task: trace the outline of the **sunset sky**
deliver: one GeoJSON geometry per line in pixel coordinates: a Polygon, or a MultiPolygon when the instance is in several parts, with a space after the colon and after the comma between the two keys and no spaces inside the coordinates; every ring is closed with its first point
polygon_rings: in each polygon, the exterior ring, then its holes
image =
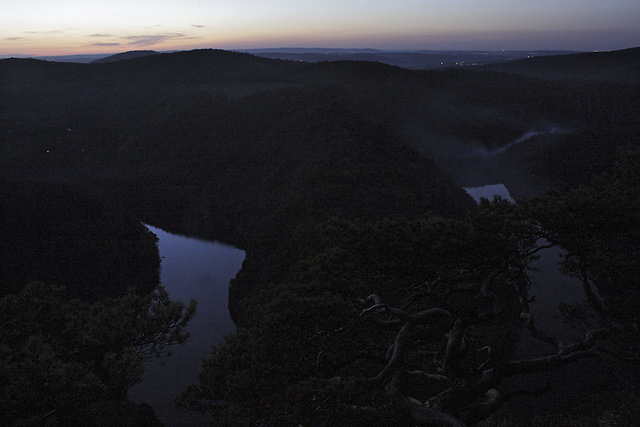
{"type": "Polygon", "coordinates": [[[131,50],[150,49],[160,51],[210,47],[228,49],[279,47],[324,47],[401,49],[556,50],[609,50],[640,46],[640,0],[486,0],[482,1],[460,0],[327,0],[321,1],[297,0],[42,0],[0,0],[0,55],[54,55],[121,52],[131,50]]]}

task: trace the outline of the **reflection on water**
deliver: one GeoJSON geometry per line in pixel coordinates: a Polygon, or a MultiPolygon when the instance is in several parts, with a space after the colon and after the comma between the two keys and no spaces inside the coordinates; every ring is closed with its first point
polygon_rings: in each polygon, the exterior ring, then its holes
{"type": "MultiPolygon", "coordinates": [[[[603,365],[592,359],[583,359],[546,373],[524,374],[507,379],[501,383],[501,391],[508,393],[524,390],[533,391],[549,388],[545,393],[533,396],[519,395],[505,403],[506,410],[514,419],[515,424],[528,424],[534,416],[565,413],[567,408],[575,404],[577,399],[586,399],[593,393],[616,388],[622,384],[611,380],[611,375],[603,365]]],[[[561,302],[572,304],[586,304],[586,298],[580,281],[576,278],[563,274],[558,264],[562,251],[559,247],[541,250],[537,255],[540,257],[531,264],[529,274],[532,284],[527,296],[536,298],[529,306],[537,329],[548,336],[553,336],[564,345],[584,340],[584,332],[565,323],[559,308],[561,302]]],[[[546,356],[556,353],[558,349],[533,337],[528,329],[524,328],[511,356],[512,360],[523,360],[546,356]]],[[[464,189],[478,202],[482,196],[491,199],[496,194],[513,202],[505,185],[497,184],[464,189]]],[[[541,246],[547,243],[543,240],[541,246]]]]}
{"type": "MultiPolygon", "coordinates": [[[[561,302],[572,304],[583,303],[585,298],[581,283],[578,279],[566,275],[561,272],[558,263],[563,250],[557,248],[543,249],[536,255],[540,257],[531,264],[532,270],[528,273],[533,285],[529,291],[529,297],[535,297],[535,301],[531,305],[531,313],[539,330],[558,339],[565,344],[583,339],[582,333],[566,325],[558,308],[561,302]]],[[[549,354],[556,351],[528,336],[528,332],[525,332],[515,351],[514,358],[518,359],[549,354]]],[[[464,188],[466,192],[478,202],[482,197],[491,200],[495,194],[512,202],[514,201],[506,187],[502,183],[477,187],[464,188]]],[[[547,241],[542,241],[539,245],[546,245],[547,241]]]]}
{"type": "Polygon", "coordinates": [[[186,344],[172,348],[172,356],[163,360],[146,364],[142,382],[129,390],[129,397],[136,402],[144,402],[151,405],[161,420],[169,426],[188,425],[206,425],[202,418],[195,414],[184,414],[174,409],[174,399],[189,385],[197,383],[197,378],[202,366],[202,359],[210,355],[212,345],[220,343],[225,335],[235,332],[235,326],[229,315],[228,306],[228,288],[229,282],[239,270],[245,257],[244,251],[227,245],[174,235],[153,227],[148,227],[159,239],[159,251],[162,258],[161,267],[161,282],[168,292],[171,299],[187,302],[192,299],[198,300],[198,310],[188,327],[191,336],[186,344]]]}
{"type": "MultiPolygon", "coordinates": [[[[541,332],[554,337],[564,344],[580,341],[584,338],[584,332],[571,327],[565,322],[559,307],[561,302],[569,304],[584,304],[586,300],[581,281],[574,277],[563,274],[558,263],[563,252],[560,248],[549,248],[538,252],[539,258],[530,264],[533,270],[528,272],[532,285],[528,293],[529,297],[535,297],[535,301],[530,304],[531,314],[535,320],[535,325],[541,332]]],[[[529,358],[533,356],[540,356],[554,353],[558,350],[548,346],[541,342],[530,337],[526,330],[514,354],[515,359],[529,358]]],[[[544,245],[548,243],[545,239],[540,245],[544,245]]]]}

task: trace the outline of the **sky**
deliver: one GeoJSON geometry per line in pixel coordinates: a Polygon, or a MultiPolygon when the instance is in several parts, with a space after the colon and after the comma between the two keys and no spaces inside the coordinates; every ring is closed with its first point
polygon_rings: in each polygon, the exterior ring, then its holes
{"type": "Polygon", "coordinates": [[[0,0],[0,55],[66,55],[122,52],[132,50],[185,50],[199,48],[237,49],[291,47],[368,48],[410,50],[577,50],[581,51],[621,49],[640,46],[640,0],[391,0],[133,0],[0,0]]]}

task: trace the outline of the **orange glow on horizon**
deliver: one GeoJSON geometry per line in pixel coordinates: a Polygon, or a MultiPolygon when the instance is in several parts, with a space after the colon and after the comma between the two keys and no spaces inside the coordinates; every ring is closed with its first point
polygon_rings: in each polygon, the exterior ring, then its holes
{"type": "Polygon", "coordinates": [[[311,3],[288,0],[221,0],[214,2],[176,2],[172,0],[139,0],[135,2],[120,0],[63,0],[53,3],[49,0],[25,0],[6,3],[0,16],[0,55],[42,55],[105,54],[136,50],[170,51],[209,47],[236,49],[275,47],[323,47],[401,49],[410,50],[433,49],[521,50],[526,49],[607,50],[638,46],[640,42],[640,3],[636,0],[619,0],[612,2],[597,0],[580,0],[580,4],[547,0],[526,3],[491,0],[477,4],[432,0],[397,0],[392,6],[380,0],[329,0],[311,3]]]}

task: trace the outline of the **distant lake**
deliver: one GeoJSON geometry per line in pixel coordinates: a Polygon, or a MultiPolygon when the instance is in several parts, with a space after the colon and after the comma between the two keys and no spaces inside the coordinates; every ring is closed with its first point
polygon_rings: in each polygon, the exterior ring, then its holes
{"type": "Polygon", "coordinates": [[[179,412],[175,409],[174,400],[187,386],[197,383],[202,366],[202,359],[211,355],[211,346],[220,343],[227,334],[234,333],[236,329],[228,310],[228,292],[229,282],[240,270],[246,252],[228,245],[171,234],[159,229],[148,226],[149,230],[158,236],[161,260],[161,283],[168,292],[172,300],[180,300],[186,303],[192,299],[198,300],[198,310],[188,327],[191,336],[185,345],[172,347],[172,357],[146,364],[142,382],[129,390],[129,397],[135,402],[144,402],[151,405],[162,422],[169,426],[196,425],[206,425],[205,419],[197,414],[179,412]]]}

